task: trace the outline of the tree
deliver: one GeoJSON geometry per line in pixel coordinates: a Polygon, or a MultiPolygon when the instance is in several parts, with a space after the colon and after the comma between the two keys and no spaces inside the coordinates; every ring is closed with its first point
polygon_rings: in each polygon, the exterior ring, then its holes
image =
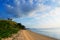
{"type": "Polygon", "coordinates": [[[10,18],[8,18],[8,20],[13,20],[10,18]]]}
{"type": "Polygon", "coordinates": [[[21,29],[25,29],[25,26],[20,23],[17,23],[17,26],[21,29]]]}

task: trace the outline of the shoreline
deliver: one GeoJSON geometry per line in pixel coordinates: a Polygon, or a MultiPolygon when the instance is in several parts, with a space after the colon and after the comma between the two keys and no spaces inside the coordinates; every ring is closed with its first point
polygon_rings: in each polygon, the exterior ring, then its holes
{"type": "Polygon", "coordinates": [[[49,38],[57,40],[60,40],[60,39],[59,39],[52,37],[41,34],[34,32],[30,30],[29,31],[37,35],[43,36],[49,38]]]}
{"type": "Polygon", "coordinates": [[[21,30],[16,34],[15,34],[8,38],[2,39],[5,40],[59,40],[51,37],[46,36],[33,32],[29,30],[21,30]]]}

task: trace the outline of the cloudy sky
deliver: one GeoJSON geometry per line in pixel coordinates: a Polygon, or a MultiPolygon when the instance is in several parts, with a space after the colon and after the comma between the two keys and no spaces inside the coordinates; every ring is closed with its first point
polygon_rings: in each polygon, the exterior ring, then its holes
{"type": "Polygon", "coordinates": [[[15,21],[19,23],[21,23],[27,27],[28,28],[60,28],[60,0],[0,0],[0,18],[5,18],[3,19],[9,18],[13,18],[13,21],[15,21]]]}

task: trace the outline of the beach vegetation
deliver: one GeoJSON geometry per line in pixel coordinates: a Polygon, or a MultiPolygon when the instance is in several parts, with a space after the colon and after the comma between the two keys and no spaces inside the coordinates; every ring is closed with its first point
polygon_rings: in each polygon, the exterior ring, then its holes
{"type": "Polygon", "coordinates": [[[20,23],[17,23],[13,21],[9,20],[0,20],[0,39],[3,38],[9,37],[13,34],[17,33],[19,30],[24,29],[25,29],[25,26],[20,23]]]}

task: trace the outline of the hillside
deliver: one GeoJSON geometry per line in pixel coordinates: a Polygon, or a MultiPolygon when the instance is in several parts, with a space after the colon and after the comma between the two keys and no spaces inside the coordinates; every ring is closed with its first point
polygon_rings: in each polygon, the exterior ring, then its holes
{"type": "Polygon", "coordinates": [[[20,23],[17,23],[13,21],[9,20],[0,20],[0,39],[3,38],[9,37],[13,34],[17,33],[19,30],[24,29],[25,29],[25,26],[20,23]]]}

